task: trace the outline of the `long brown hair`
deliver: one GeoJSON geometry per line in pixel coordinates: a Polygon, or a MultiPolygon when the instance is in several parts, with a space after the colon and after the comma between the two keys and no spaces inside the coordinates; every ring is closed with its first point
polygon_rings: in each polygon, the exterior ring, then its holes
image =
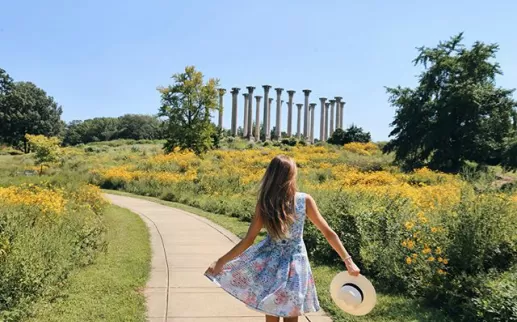
{"type": "Polygon", "coordinates": [[[263,223],[269,234],[274,239],[281,239],[286,237],[290,226],[294,221],[294,216],[295,208],[294,201],[296,190],[296,173],[297,175],[296,163],[290,157],[283,155],[277,155],[270,163],[262,180],[259,195],[258,204],[263,223]]]}

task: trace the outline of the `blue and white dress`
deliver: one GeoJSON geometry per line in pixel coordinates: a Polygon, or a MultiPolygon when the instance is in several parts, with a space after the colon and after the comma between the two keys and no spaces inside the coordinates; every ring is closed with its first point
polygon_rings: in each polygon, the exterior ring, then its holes
{"type": "Polygon", "coordinates": [[[320,310],[315,286],[303,238],[303,230],[306,217],[305,193],[295,193],[295,220],[290,229],[289,237],[281,240],[273,240],[269,235],[261,242],[248,248],[247,250],[224,266],[221,273],[216,276],[206,276],[227,292],[243,302],[248,306],[265,314],[281,317],[293,317],[320,310]]]}

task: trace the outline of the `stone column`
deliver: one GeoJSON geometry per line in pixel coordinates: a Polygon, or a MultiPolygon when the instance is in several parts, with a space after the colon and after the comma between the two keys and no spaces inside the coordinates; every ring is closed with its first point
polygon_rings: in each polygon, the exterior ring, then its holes
{"type": "Polygon", "coordinates": [[[272,86],[268,85],[263,85],[264,93],[264,101],[263,122],[263,129],[264,139],[267,140],[268,138],[268,134],[267,136],[268,131],[268,127],[270,122],[269,101],[269,91],[272,86]]]}
{"type": "Polygon", "coordinates": [[[344,129],[343,121],[344,119],[344,107],[346,103],[347,102],[341,102],[340,113],[340,118],[339,120],[340,128],[344,129]]]}
{"type": "Polygon", "coordinates": [[[325,103],[325,116],[324,133],[324,137],[325,143],[328,139],[329,135],[329,113],[330,103],[326,102],[328,103],[325,103]]]}
{"type": "Polygon", "coordinates": [[[219,96],[219,111],[218,126],[221,130],[223,127],[223,109],[224,111],[223,104],[223,97],[226,92],[226,89],[220,88],[219,90],[218,88],[219,96]]]}
{"type": "Polygon", "coordinates": [[[311,103],[310,106],[310,143],[314,144],[314,131],[315,117],[314,119],[315,113],[315,108],[317,104],[315,103],[311,103]]]}
{"type": "Polygon", "coordinates": [[[243,131],[243,137],[247,137],[248,131],[248,100],[249,94],[247,93],[243,93],[244,101],[244,112],[243,131]]]}
{"type": "Polygon", "coordinates": [[[248,125],[249,125],[247,129],[248,131],[248,135],[249,139],[252,139],[253,135],[252,136],[253,131],[252,126],[253,128],[252,121],[250,122],[250,113],[253,109],[253,94],[255,87],[251,86],[247,86],[248,92],[248,125]]]}
{"type": "Polygon", "coordinates": [[[232,106],[231,131],[231,135],[235,137],[237,134],[237,119],[238,99],[238,94],[240,90],[240,88],[232,88],[232,106]]]}
{"type": "Polygon", "coordinates": [[[251,141],[254,140],[254,136],[253,135],[254,131],[253,124],[253,114],[252,105],[250,104],[249,103],[252,99],[252,97],[250,98],[248,93],[248,106],[247,105],[248,111],[248,119],[247,123],[248,127],[247,129],[246,138],[251,141]]]}
{"type": "Polygon", "coordinates": [[[297,138],[300,139],[301,139],[302,132],[301,131],[301,122],[302,110],[303,104],[296,104],[297,108],[298,108],[297,123],[297,138]]]}
{"type": "Polygon", "coordinates": [[[276,100],[277,104],[276,115],[276,132],[277,140],[281,140],[281,110],[283,101],[281,99],[282,91],[285,89],[281,88],[275,88],[276,93],[277,95],[276,100]]]}
{"type": "Polygon", "coordinates": [[[256,100],[256,118],[255,133],[255,137],[256,141],[260,141],[260,101],[262,97],[263,96],[255,96],[256,100]]]}
{"type": "Polygon", "coordinates": [[[323,141],[324,139],[324,133],[325,115],[325,103],[327,99],[328,98],[321,97],[320,100],[321,109],[320,118],[320,140],[323,141]]]}
{"type": "Polygon", "coordinates": [[[334,110],[336,101],[334,100],[329,100],[330,104],[330,118],[329,133],[329,137],[332,136],[332,135],[334,131],[334,110]]]}
{"type": "Polygon", "coordinates": [[[305,89],[303,91],[305,95],[304,112],[304,133],[303,133],[305,138],[308,138],[309,134],[309,125],[308,121],[310,116],[309,113],[309,96],[311,92],[311,90],[305,89]]]}
{"type": "Polygon", "coordinates": [[[341,124],[339,122],[340,118],[340,114],[341,104],[342,97],[337,96],[335,97],[336,103],[336,112],[335,125],[335,129],[341,128],[341,124]]]}
{"type": "Polygon", "coordinates": [[[291,137],[292,135],[292,117],[293,97],[296,91],[292,90],[287,90],[288,96],[289,94],[288,107],[288,116],[287,129],[287,133],[288,137],[291,137]]]}
{"type": "Polygon", "coordinates": [[[271,138],[271,105],[274,99],[273,98],[269,98],[268,107],[268,121],[267,132],[266,130],[267,135],[266,140],[270,140],[271,138]]]}

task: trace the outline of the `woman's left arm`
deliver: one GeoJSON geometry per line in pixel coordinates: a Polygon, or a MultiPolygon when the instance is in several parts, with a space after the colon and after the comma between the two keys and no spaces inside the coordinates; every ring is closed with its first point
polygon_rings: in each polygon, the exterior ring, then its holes
{"type": "Polygon", "coordinates": [[[255,240],[263,226],[262,217],[260,216],[260,212],[258,204],[255,209],[255,213],[247,233],[245,237],[238,243],[227,253],[209,267],[206,272],[211,275],[216,275],[220,273],[224,265],[233,259],[241,254],[254,243],[255,240]]]}

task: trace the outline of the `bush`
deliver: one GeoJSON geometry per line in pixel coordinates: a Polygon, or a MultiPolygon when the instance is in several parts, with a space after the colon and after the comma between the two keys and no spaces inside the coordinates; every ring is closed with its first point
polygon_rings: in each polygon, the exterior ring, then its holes
{"type": "Polygon", "coordinates": [[[281,141],[282,144],[285,145],[291,146],[293,147],[297,145],[298,141],[295,137],[292,137],[288,138],[283,138],[281,141]]]}
{"type": "Polygon", "coordinates": [[[473,310],[476,310],[471,314],[478,317],[478,319],[485,321],[508,322],[513,322],[517,321],[517,266],[512,271],[499,277],[487,276],[477,287],[479,293],[473,300],[473,310]]]}
{"type": "Polygon", "coordinates": [[[0,188],[0,199],[2,203],[0,210],[0,278],[0,321],[19,321],[30,312],[31,304],[40,297],[46,297],[50,299],[57,294],[69,274],[74,268],[92,263],[97,253],[103,246],[103,223],[101,214],[104,204],[96,187],[85,187],[71,193],[49,187],[27,185],[27,186],[0,188]]]}

